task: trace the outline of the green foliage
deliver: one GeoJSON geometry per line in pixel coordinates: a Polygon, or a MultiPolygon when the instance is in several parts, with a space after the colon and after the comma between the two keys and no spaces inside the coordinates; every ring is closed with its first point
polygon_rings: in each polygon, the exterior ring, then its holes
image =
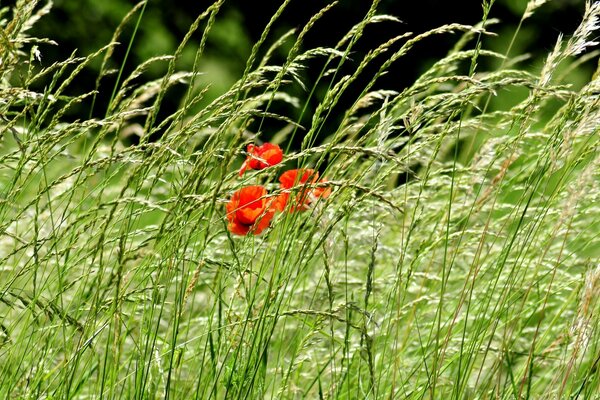
{"type": "MultiPolygon", "coordinates": [[[[146,14],[145,2],[131,10],[103,48],[44,67],[38,55],[53,42],[28,36],[29,29],[48,9],[34,1],[21,1],[1,20],[0,147],[0,398],[442,398],[593,398],[599,394],[600,294],[600,118],[598,73],[584,81],[597,34],[600,3],[588,3],[582,23],[572,36],[560,38],[538,69],[524,70],[509,48],[489,50],[483,44],[498,26],[487,18],[479,25],[450,24],[422,33],[401,33],[371,49],[349,73],[344,69],[368,26],[398,20],[377,13],[377,4],[331,47],[305,47],[304,38],[337,4],[332,3],[282,40],[270,42],[271,33],[290,1],[282,3],[256,44],[232,41],[229,48],[247,61],[235,80],[214,99],[207,98],[210,81],[202,76],[213,65],[203,52],[210,40],[222,41],[231,27],[219,19],[220,0],[198,14],[170,56],[153,56],[130,71],[110,63],[117,42],[130,43],[146,14]],[[319,169],[334,192],[303,213],[279,213],[266,233],[236,238],[227,230],[224,204],[240,186],[275,182],[282,167],[309,167],[319,169]],[[450,35],[458,45],[401,92],[377,88],[377,83],[395,62],[410,55],[416,45],[450,35]],[[286,154],[285,164],[237,176],[246,143],[262,141],[261,126],[272,119],[286,126],[272,140],[285,145],[299,138],[302,147],[286,154]],[[66,121],[70,108],[101,95],[111,98],[104,117],[66,121]],[[302,115],[323,83],[327,89],[307,124],[276,111],[281,103],[297,108],[302,115]],[[94,62],[99,73],[95,92],[77,93],[71,85],[94,62]],[[334,132],[323,130],[343,95],[355,94],[334,132]],[[162,108],[166,93],[182,87],[180,107],[169,114],[162,108]],[[302,79],[312,60],[321,60],[324,67],[314,82],[302,79]],[[163,74],[157,79],[145,73],[155,64],[163,74]],[[354,94],[350,88],[367,75],[366,84],[354,94]],[[286,58],[280,63],[270,56],[285,49],[286,58]],[[482,67],[487,58],[500,60],[492,69],[482,67]],[[108,76],[118,76],[116,85],[106,85],[108,76]]],[[[281,191],[268,184],[274,196],[281,191]]]]}

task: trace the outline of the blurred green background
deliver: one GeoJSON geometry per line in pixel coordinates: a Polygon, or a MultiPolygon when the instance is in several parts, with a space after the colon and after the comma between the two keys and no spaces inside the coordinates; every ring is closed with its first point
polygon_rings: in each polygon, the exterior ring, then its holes
{"type": "MultiPolygon", "coordinates": [[[[250,2],[239,0],[224,1],[210,33],[200,67],[202,73],[196,91],[209,85],[209,90],[201,107],[229,88],[241,75],[252,46],[259,38],[269,20],[280,5],[279,1],[250,2]]],[[[41,20],[34,28],[33,35],[54,39],[60,46],[45,46],[41,49],[43,66],[67,58],[76,48],[79,55],[90,54],[109,42],[117,26],[135,3],[127,0],[55,0],[52,12],[41,20]]],[[[382,13],[394,15],[402,20],[401,24],[389,22],[370,26],[356,46],[342,73],[351,73],[366,52],[392,37],[408,31],[417,33],[451,22],[474,24],[482,19],[482,6],[480,0],[436,0],[404,1],[382,0],[378,10],[382,13]]],[[[182,1],[150,0],[145,9],[128,58],[124,65],[125,76],[144,60],[157,55],[172,54],[197,16],[210,6],[210,1],[182,1]]],[[[552,48],[559,33],[571,34],[581,19],[585,5],[584,0],[552,0],[540,8],[522,27],[512,48],[511,55],[531,53],[519,66],[526,69],[536,69],[552,48]]],[[[396,62],[390,72],[380,80],[375,88],[401,90],[411,84],[430,64],[447,54],[459,35],[444,35],[428,39],[414,48],[407,56],[396,62]]],[[[371,3],[363,0],[342,0],[320,20],[306,37],[304,48],[334,45],[350,27],[361,20],[371,3]]],[[[528,0],[496,0],[490,16],[502,21],[491,28],[498,36],[485,38],[484,48],[505,54],[528,0]]],[[[302,29],[310,17],[330,2],[320,1],[293,1],[274,26],[260,55],[278,38],[292,28],[302,29]]],[[[332,112],[326,123],[334,130],[340,115],[351,103],[385,58],[381,57],[364,75],[365,81],[356,81],[332,112]]],[[[309,101],[307,114],[300,115],[300,109],[282,106],[271,111],[281,113],[305,125],[310,123],[310,110],[315,108],[328,88],[326,82],[309,101]]],[[[127,46],[132,36],[139,12],[125,27],[110,63],[110,68],[117,69],[123,64],[127,46]]],[[[71,90],[74,94],[92,90],[101,64],[99,58],[80,75],[71,90]]],[[[103,116],[115,82],[116,73],[104,79],[92,115],[103,116]]],[[[178,65],[180,70],[191,70],[196,50],[205,26],[201,25],[184,51],[178,65]]],[[[180,85],[169,92],[160,111],[167,116],[178,108],[187,87],[180,85]]],[[[590,62],[568,79],[579,86],[592,75],[594,63],[590,62]]],[[[310,62],[301,79],[311,87],[322,67],[318,62],[310,62]]],[[[89,116],[91,104],[83,102],[66,116],[75,119],[89,116]]],[[[166,63],[156,63],[142,79],[156,79],[166,72],[166,63]]],[[[498,107],[526,94],[517,92],[496,99],[493,106],[498,107]]],[[[291,40],[271,61],[282,63],[291,44],[291,40]]],[[[287,89],[303,101],[309,98],[300,86],[287,89]]],[[[273,132],[281,127],[282,122],[272,121],[264,129],[273,132]]],[[[489,60],[482,59],[477,68],[494,68],[495,64],[485,65],[489,60]]]]}

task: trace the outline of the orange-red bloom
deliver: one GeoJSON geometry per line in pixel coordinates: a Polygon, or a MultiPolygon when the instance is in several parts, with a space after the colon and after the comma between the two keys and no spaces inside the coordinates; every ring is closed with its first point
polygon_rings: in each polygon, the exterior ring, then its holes
{"type": "Polygon", "coordinates": [[[313,188],[307,187],[297,187],[295,186],[321,184],[327,182],[327,179],[318,180],[319,176],[318,172],[311,169],[293,169],[285,172],[279,177],[280,186],[283,191],[276,201],[275,205],[278,210],[283,210],[289,200],[291,190],[296,189],[298,193],[293,200],[293,203],[290,208],[291,211],[300,211],[307,210],[310,204],[314,202],[318,197],[327,198],[331,193],[331,188],[327,187],[317,187],[313,188]]]}
{"type": "Polygon", "coordinates": [[[266,167],[275,165],[279,163],[283,160],[283,153],[281,149],[277,144],[265,143],[263,145],[257,146],[253,144],[248,144],[247,149],[248,155],[239,172],[240,177],[247,169],[260,170],[266,168],[266,167]]]}
{"type": "Polygon", "coordinates": [[[245,235],[249,233],[259,234],[268,227],[275,213],[275,209],[273,205],[274,201],[267,198],[267,190],[262,186],[247,186],[235,192],[230,201],[226,204],[227,218],[229,222],[228,229],[233,233],[239,235],[245,235]]]}

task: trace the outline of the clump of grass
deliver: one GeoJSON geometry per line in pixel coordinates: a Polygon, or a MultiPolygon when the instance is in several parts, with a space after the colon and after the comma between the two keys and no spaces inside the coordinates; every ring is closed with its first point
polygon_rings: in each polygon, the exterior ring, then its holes
{"type": "MultiPolygon", "coordinates": [[[[303,37],[335,4],[324,7],[300,32],[287,34],[259,59],[274,24],[290,2],[284,1],[253,49],[242,77],[230,90],[195,112],[206,91],[193,83],[202,69],[199,60],[191,71],[177,71],[177,61],[193,34],[201,32],[196,59],[201,60],[206,38],[223,2],[216,2],[197,18],[175,54],[148,60],[112,87],[104,87],[105,66],[92,93],[65,94],[75,78],[94,59],[109,59],[123,29],[119,26],[111,43],[94,54],[77,56],[43,67],[38,56],[52,40],[27,37],[28,28],[50,9],[33,2],[20,2],[2,18],[0,105],[1,123],[0,282],[0,395],[9,398],[592,398],[599,393],[600,195],[598,72],[582,88],[573,88],[560,73],[593,58],[600,4],[588,2],[581,26],[567,39],[560,37],[539,71],[523,70],[518,61],[484,49],[483,38],[494,33],[488,2],[480,26],[453,24],[415,35],[401,32],[365,55],[347,76],[342,71],[367,25],[396,19],[376,12],[378,1],[334,47],[304,48],[303,37]],[[227,232],[224,205],[232,192],[246,184],[275,181],[279,166],[237,177],[245,143],[262,140],[248,127],[272,118],[288,124],[275,138],[283,143],[301,135],[303,147],[287,154],[287,164],[321,169],[334,193],[304,213],[279,214],[266,234],[236,238],[227,232]],[[379,77],[418,42],[431,40],[437,35],[455,35],[457,46],[402,92],[375,88],[379,77]],[[345,113],[337,130],[320,139],[331,110],[379,57],[386,58],[345,113]],[[105,117],[65,122],[68,109],[101,91],[112,93],[105,117]],[[329,87],[307,127],[271,110],[280,101],[307,112],[308,102],[322,82],[329,87]],[[167,90],[180,82],[190,85],[179,110],[163,118],[158,113],[167,90]],[[528,96],[506,109],[492,109],[489,100],[516,86],[528,96]],[[311,59],[322,59],[323,70],[316,82],[303,82],[302,70],[311,59]],[[163,79],[139,83],[151,63],[167,63],[163,79]],[[294,41],[282,65],[272,64],[269,56],[286,41],[294,41]],[[489,57],[503,60],[498,70],[482,70],[477,61],[489,57]],[[120,138],[129,131],[140,135],[140,144],[125,146],[120,138]],[[290,95],[297,85],[306,89],[304,99],[290,95]],[[43,92],[32,89],[45,82],[43,92]]],[[[125,25],[143,19],[144,1],[123,19],[125,25]]],[[[522,19],[528,18],[544,2],[532,1],[522,19]]]]}

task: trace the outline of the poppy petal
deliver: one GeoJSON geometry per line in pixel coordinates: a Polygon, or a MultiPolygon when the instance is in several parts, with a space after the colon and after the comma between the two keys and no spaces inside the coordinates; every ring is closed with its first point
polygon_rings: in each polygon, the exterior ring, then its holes
{"type": "Polygon", "coordinates": [[[247,157],[239,172],[240,176],[248,169],[260,170],[280,163],[283,159],[283,153],[281,149],[277,144],[265,143],[263,145],[257,146],[253,144],[248,144],[247,149],[248,156],[247,157]]]}
{"type": "Polygon", "coordinates": [[[272,205],[274,200],[268,201],[267,197],[267,190],[262,186],[247,186],[235,192],[232,196],[231,200],[226,204],[227,216],[229,223],[227,227],[230,232],[239,235],[245,235],[249,233],[258,234],[268,227],[275,213],[276,209],[272,205]]]}
{"type": "MultiPolygon", "coordinates": [[[[331,187],[327,186],[323,186],[313,189],[312,193],[315,197],[322,198],[328,198],[332,192],[332,191],[331,187]]],[[[318,183],[320,184],[324,184],[328,182],[327,179],[323,179],[318,183]]]]}
{"type": "Polygon", "coordinates": [[[249,232],[250,228],[250,225],[244,225],[239,222],[240,221],[234,220],[228,224],[228,230],[233,233],[239,235],[245,235],[249,232]]]}
{"type": "Polygon", "coordinates": [[[268,228],[272,219],[274,215],[274,210],[267,210],[265,214],[260,216],[259,217],[257,221],[256,221],[251,230],[253,234],[259,234],[267,228],[268,228]]]}
{"type": "Polygon", "coordinates": [[[244,173],[249,167],[248,160],[245,160],[242,165],[239,171],[239,176],[241,177],[244,173]]]}

